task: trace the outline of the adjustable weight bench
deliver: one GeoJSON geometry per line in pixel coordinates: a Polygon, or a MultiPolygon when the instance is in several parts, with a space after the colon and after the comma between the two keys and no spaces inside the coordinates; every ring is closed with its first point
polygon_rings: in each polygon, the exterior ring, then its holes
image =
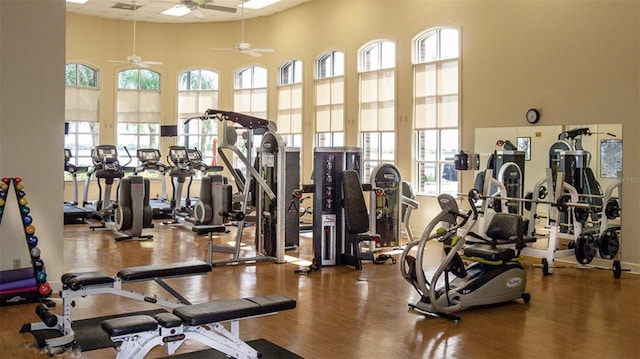
{"type": "Polygon", "coordinates": [[[154,265],[138,266],[121,269],[114,277],[99,271],[65,273],[61,278],[63,289],[61,293],[63,311],[62,315],[57,315],[43,305],[37,306],[36,313],[43,322],[24,324],[20,331],[23,333],[47,329],[55,329],[61,332],[62,336],[43,340],[45,342],[38,345],[44,347],[51,355],[62,351],[76,339],[72,327],[71,310],[75,305],[73,298],[99,294],[111,294],[160,305],[171,308],[191,303],[163,280],[165,279],[196,275],[204,275],[212,270],[212,266],[202,261],[191,261],[154,265]],[[143,293],[138,293],[122,289],[122,284],[150,280],[154,281],[178,300],[177,301],[163,300],[159,299],[155,296],[147,296],[143,293]]]}
{"type": "Polygon", "coordinates": [[[109,319],[102,322],[102,328],[110,337],[113,342],[122,342],[118,349],[117,359],[143,358],[150,350],[159,345],[165,346],[166,355],[172,355],[180,345],[187,339],[199,342],[223,353],[232,358],[245,359],[254,359],[262,357],[256,350],[240,339],[239,334],[239,320],[260,316],[275,314],[280,311],[296,308],[296,300],[283,295],[269,295],[264,296],[227,300],[219,300],[200,304],[180,306],[173,309],[173,313],[161,313],[154,316],[138,315],[109,319]],[[220,323],[230,322],[230,331],[220,323]]]}

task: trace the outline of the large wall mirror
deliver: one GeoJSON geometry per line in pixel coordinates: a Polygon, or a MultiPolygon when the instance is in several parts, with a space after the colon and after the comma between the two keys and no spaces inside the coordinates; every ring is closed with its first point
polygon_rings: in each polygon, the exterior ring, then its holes
{"type": "Polygon", "coordinates": [[[475,132],[475,154],[479,156],[480,167],[475,169],[482,170],[486,169],[489,157],[496,150],[503,150],[504,148],[497,145],[498,141],[504,142],[508,141],[521,150],[525,152],[525,166],[523,187],[525,191],[531,191],[536,182],[544,177],[546,168],[549,168],[549,154],[552,147],[559,139],[561,133],[570,132],[579,129],[588,129],[588,134],[580,135],[581,147],[590,154],[588,166],[593,172],[603,191],[610,185],[615,182],[622,169],[622,124],[585,124],[583,125],[508,127],[484,128],[477,128],[475,132]]]}

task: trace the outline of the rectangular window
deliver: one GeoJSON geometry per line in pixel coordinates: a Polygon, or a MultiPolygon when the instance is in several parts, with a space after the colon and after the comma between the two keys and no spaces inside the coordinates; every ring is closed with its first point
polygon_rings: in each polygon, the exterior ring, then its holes
{"type": "Polygon", "coordinates": [[[454,157],[459,149],[458,141],[459,105],[459,31],[455,29],[439,28],[426,31],[414,39],[414,128],[416,132],[416,181],[418,194],[437,195],[441,193],[456,194],[458,190],[457,173],[454,167],[454,157]]]}

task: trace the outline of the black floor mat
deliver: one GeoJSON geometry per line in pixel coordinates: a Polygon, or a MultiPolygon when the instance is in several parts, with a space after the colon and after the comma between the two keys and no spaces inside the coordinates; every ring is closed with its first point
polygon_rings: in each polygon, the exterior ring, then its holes
{"type": "MultiPolygon", "coordinates": [[[[247,341],[248,344],[262,354],[261,359],[301,359],[303,358],[283,348],[264,339],[256,339],[258,340],[247,341]]],[[[202,350],[193,352],[174,355],[163,358],[166,359],[229,359],[226,355],[213,349],[202,350]]]]}
{"type": "MultiPolygon", "coordinates": [[[[166,311],[162,309],[120,314],[87,319],[74,321],[72,327],[74,331],[76,343],[74,347],[82,351],[88,351],[117,346],[110,339],[107,333],[102,330],[101,325],[102,321],[113,318],[140,314],[153,316],[153,315],[166,311]]],[[[301,359],[303,358],[275,344],[263,339],[251,340],[248,344],[262,354],[262,359],[301,359]]],[[[193,352],[170,356],[169,358],[188,359],[213,358],[228,358],[224,354],[213,349],[206,349],[193,352]]],[[[45,339],[61,336],[57,330],[48,329],[30,332],[40,346],[44,345],[45,339]]]]}
{"type": "MultiPolygon", "coordinates": [[[[76,346],[82,351],[87,351],[117,346],[110,339],[107,333],[102,330],[101,326],[101,322],[108,319],[139,314],[152,316],[158,313],[165,312],[167,310],[159,309],[146,311],[120,314],[74,321],[72,325],[75,335],[76,346]]],[[[33,331],[31,332],[39,346],[44,346],[44,340],[60,336],[60,333],[56,330],[45,330],[33,331]]]]}

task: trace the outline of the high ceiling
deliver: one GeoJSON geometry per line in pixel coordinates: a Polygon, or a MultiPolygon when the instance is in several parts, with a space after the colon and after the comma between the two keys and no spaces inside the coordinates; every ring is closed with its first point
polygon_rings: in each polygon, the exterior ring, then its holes
{"type": "MultiPolygon", "coordinates": [[[[136,19],[141,21],[171,23],[219,22],[239,20],[243,11],[239,6],[243,1],[239,0],[88,0],[87,4],[78,4],[67,2],[66,7],[67,12],[113,19],[128,20],[133,20],[133,2],[138,7],[136,11],[136,19]],[[161,13],[166,10],[181,3],[197,8],[184,16],[168,16],[161,13]],[[207,6],[218,6],[230,9],[238,9],[235,13],[199,7],[196,6],[203,3],[207,6]]],[[[276,3],[258,10],[244,8],[244,17],[249,18],[270,15],[312,0],[281,0],[276,3]]]]}

